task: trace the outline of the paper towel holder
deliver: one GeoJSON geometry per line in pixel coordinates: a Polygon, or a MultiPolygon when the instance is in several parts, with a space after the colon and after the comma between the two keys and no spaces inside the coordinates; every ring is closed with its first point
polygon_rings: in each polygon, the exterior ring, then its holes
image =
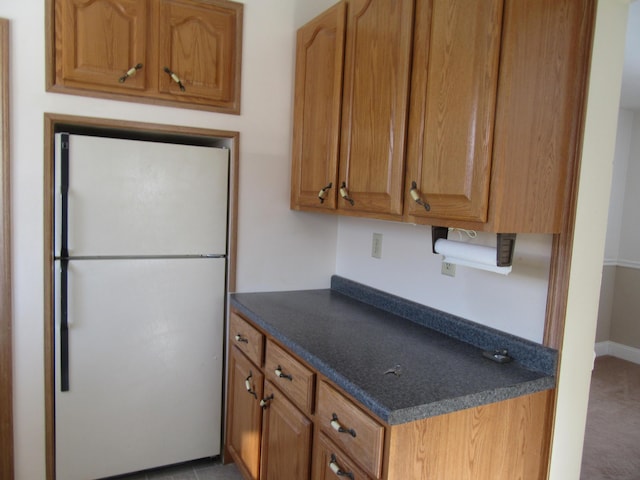
{"type": "MultiPolygon", "coordinates": [[[[514,248],[515,247],[516,235],[515,233],[497,233],[496,264],[499,267],[507,267],[512,265],[514,248]]],[[[432,226],[432,250],[435,255],[436,253],[435,244],[438,239],[447,239],[449,227],[432,226]]]]}

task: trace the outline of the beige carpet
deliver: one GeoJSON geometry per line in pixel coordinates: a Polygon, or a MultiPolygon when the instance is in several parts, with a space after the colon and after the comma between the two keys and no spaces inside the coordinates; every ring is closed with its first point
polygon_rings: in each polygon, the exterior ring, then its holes
{"type": "Polygon", "coordinates": [[[591,385],[582,465],[581,480],[640,480],[640,365],[609,356],[604,356],[596,359],[591,385]]]}

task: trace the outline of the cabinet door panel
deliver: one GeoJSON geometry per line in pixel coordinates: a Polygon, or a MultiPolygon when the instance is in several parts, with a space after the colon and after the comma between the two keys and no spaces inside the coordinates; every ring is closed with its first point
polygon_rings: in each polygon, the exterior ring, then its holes
{"type": "Polygon", "coordinates": [[[160,48],[159,53],[158,88],[161,93],[182,97],[190,101],[231,107],[238,106],[235,93],[239,86],[240,77],[239,72],[240,59],[235,45],[241,41],[240,30],[241,6],[228,2],[209,2],[205,3],[187,0],[162,0],[160,4],[159,23],[158,31],[160,48]],[[183,86],[184,91],[165,69],[165,67],[175,74],[183,86]]]}
{"type": "Polygon", "coordinates": [[[345,183],[349,195],[354,201],[353,205],[341,198],[338,204],[340,209],[396,215],[402,214],[402,198],[406,127],[413,28],[413,0],[374,1],[370,0],[350,0],[348,13],[345,61],[341,150],[339,184],[345,183]]]}
{"type": "Polygon", "coordinates": [[[285,479],[308,480],[310,476],[311,442],[312,436],[312,422],[305,417],[283,394],[268,381],[265,385],[265,399],[273,395],[265,411],[263,434],[262,463],[261,480],[281,480],[285,479]]]}
{"type": "Polygon", "coordinates": [[[415,216],[476,221],[487,221],[494,119],[497,89],[503,0],[418,0],[416,11],[416,29],[412,79],[412,101],[408,140],[406,198],[406,214],[415,216]],[[408,194],[414,181],[422,198],[431,206],[430,211],[412,200],[408,194]]]}
{"type": "Polygon", "coordinates": [[[226,446],[242,472],[249,475],[252,480],[257,480],[259,476],[262,410],[258,403],[263,394],[263,376],[259,369],[254,366],[235,346],[231,348],[229,358],[228,377],[227,419],[226,446]],[[247,389],[247,381],[254,394],[250,393],[247,389]]]}
{"type": "Polygon", "coordinates": [[[116,90],[142,90],[146,89],[147,59],[145,49],[148,20],[147,0],[56,0],[56,37],[57,54],[63,59],[55,76],[65,85],[85,87],[96,85],[110,87],[116,90]],[[123,82],[118,81],[124,74],[137,64],[142,64],[142,68],[123,82]]]}
{"type": "Polygon", "coordinates": [[[291,203],[292,208],[303,207],[319,208],[332,210],[336,208],[339,137],[345,26],[346,3],[339,3],[298,30],[297,36],[292,165],[292,180],[291,203]],[[318,197],[319,191],[328,186],[323,202],[318,197]]]}

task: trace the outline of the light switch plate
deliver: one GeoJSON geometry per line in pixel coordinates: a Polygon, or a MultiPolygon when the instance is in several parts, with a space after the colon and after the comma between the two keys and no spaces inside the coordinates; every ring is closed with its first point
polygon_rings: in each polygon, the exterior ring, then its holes
{"type": "Polygon", "coordinates": [[[382,241],[383,235],[380,233],[373,233],[372,240],[372,245],[371,256],[374,258],[381,259],[382,253],[382,241]]]}

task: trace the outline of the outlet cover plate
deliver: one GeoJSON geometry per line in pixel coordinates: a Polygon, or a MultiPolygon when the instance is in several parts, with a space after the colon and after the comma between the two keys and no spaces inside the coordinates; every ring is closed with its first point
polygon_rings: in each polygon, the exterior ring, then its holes
{"type": "Polygon", "coordinates": [[[456,270],[456,266],[455,264],[443,261],[442,263],[441,272],[444,275],[455,277],[456,270]]]}

